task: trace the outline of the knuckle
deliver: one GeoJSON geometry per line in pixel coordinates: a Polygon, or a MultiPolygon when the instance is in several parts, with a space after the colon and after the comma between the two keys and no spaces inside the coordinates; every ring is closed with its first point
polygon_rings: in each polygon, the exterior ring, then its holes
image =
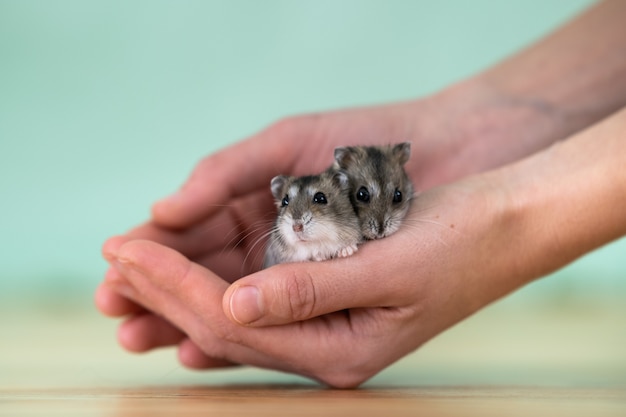
{"type": "Polygon", "coordinates": [[[290,316],[287,318],[297,321],[308,319],[314,314],[317,300],[316,293],[315,282],[311,274],[305,271],[293,271],[284,282],[285,287],[283,293],[285,298],[283,305],[286,306],[286,313],[290,316]]]}
{"type": "Polygon", "coordinates": [[[237,343],[237,344],[241,342],[241,338],[235,330],[232,325],[222,322],[212,323],[212,329],[214,334],[217,339],[227,342],[233,343],[237,343]]]}
{"type": "Polygon", "coordinates": [[[193,340],[197,341],[198,345],[205,354],[214,358],[229,359],[233,346],[239,345],[243,345],[241,336],[238,332],[226,323],[212,323],[211,327],[205,326],[199,331],[191,334],[193,340]]]}

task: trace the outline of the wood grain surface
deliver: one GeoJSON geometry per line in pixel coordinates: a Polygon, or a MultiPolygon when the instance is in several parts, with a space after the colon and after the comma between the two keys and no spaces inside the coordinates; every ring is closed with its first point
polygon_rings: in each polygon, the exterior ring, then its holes
{"type": "Polygon", "coordinates": [[[0,416],[237,416],[311,416],[381,415],[393,416],[626,416],[626,308],[619,303],[535,309],[495,305],[444,333],[413,354],[395,364],[357,390],[333,390],[297,376],[249,368],[205,372],[189,371],[178,365],[173,349],[164,349],[142,355],[129,354],[117,346],[115,338],[116,321],[102,318],[91,308],[40,304],[31,308],[0,306],[0,416]]]}

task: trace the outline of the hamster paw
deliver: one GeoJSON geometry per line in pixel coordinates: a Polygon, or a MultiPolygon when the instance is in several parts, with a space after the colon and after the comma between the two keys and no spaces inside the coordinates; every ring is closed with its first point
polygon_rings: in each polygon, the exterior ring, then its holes
{"type": "Polygon", "coordinates": [[[346,257],[351,255],[355,253],[358,249],[357,244],[345,247],[338,251],[337,256],[338,257],[346,257]]]}
{"type": "Polygon", "coordinates": [[[327,259],[327,257],[323,256],[324,255],[320,252],[315,252],[317,253],[312,254],[311,259],[313,261],[322,261],[327,259]]]}

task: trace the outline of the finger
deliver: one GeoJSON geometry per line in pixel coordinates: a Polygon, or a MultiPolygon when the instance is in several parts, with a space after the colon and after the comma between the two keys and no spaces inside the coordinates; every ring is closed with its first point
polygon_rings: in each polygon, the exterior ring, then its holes
{"type": "MultiPolygon", "coordinates": [[[[184,331],[208,358],[296,373],[307,376],[338,386],[353,386],[380,368],[376,362],[384,359],[369,360],[366,364],[351,357],[358,352],[358,357],[370,357],[370,346],[364,343],[370,332],[353,334],[350,314],[339,313],[301,323],[261,328],[244,327],[230,321],[222,311],[221,301],[228,284],[197,264],[192,263],[173,250],[148,241],[132,241],[123,245],[118,252],[118,258],[122,260],[120,267],[126,277],[134,286],[143,303],[184,331]]],[[[192,357],[185,360],[202,362],[202,358],[192,357]]]]}
{"type": "Polygon", "coordinates": [[[226,291],[223,301],[224,312],[232,320],[242,325],[257,326],[277,325],[301,321],[329,313],[351,308],[368,307],[401,307],[415,301],[415,295],[401,282],[402,268],[407,266],[407,259],[398,255],[397,244],[408,244],[395,239],[395,235],[382,240],[369,242],[350,257],[321,262],[312,262],[281,264],[245,277],[237,281],[226,291]]]}
{"type": "Polygon", "coordinates": [[[295,140],[285,141],[271,137],[271,133],[263,133],[255,138],[240,142],[206,158],[195,168],[187,182],[174,194],[154,204],[152,208],[152,218],[159,224],[173,228],[184,228],[196,223],[205,218],[232,199],[260,188],[266,188],[271,178],[283,171],[287,171],[301,143],[295,140]]]}
{"type": "Polygon", "coordinates": [[[183,365],[191,369],[202,369],[217,368],[234,367],[240,365],[229,361],[217,358],[213,358],[207,355],[190,339],[186,338],[178,345],[178,359],[183,365]]]}
{"type": "Polygon", "coordinates": [[[133,314],[137,314],[146,310],[144,308],[123,295],[112,286],[105,282],[99,285],[96,291],[94,299],[97,308],[105,315],[111,317],[121,317],[133,314]]]}
{"type": "Polygon", "coordinates": [[[133,229],[124,236],[116,236],[107,240],[103,246],[103,256],[108,260],[117,248],[126,241],[133,239],[150,240],[174,249],[195,262],[205,266],[231,282],[260,267],[267,238],[267,232],[274,222],[274,207],[271,195],[267,189],[239,199],[228,207],[223,208],[201,223],[187,229],[174,229],[162,227],[153,222],[148,222],[133,229]]]}
{"type": "Polygon", "coordinates": [[[314,134],[316,118],[312,117],[293,118],[286,122],[276,124],[250,139],[240,142],[206,158],[198,164],[185,184],[174,194],[154,204],[152,208],[152,216],[155,222],[168,227],[177,228],[187,227],[198,222],[212,213],[219,207],[231,200],[261,188],[267,188],[272,177],[278,174],[306,168],[307,163],[312,167],[320,161],[314,156],[302,166],[294,167],[294,155],[299,155],[301,149],[307,142],[302,135],[310,136],[314,134]]]}
{"type": "Polygon", "coordinates": [[[101,251],[103,258],[109,262],[112,262],[116,260],[116,254],[120,246],[129,241],[133,238],[129,236],[117,235],[119,236],[114,236],[107,239],[102,246],[101,251]]]}
{"type": "MultiPolygon", "coordinates": [[[[103,314],[112,317],[120,317],[140,313],[146,311],[143,307],[132,301],[132,289],[122,275],[114,268],[110,267],[106,273],[103,283],[99,285],[96,291],[94,300],[97,307],[103,314]]],[[[102,255],[107,261],[112,262],[115,260],[115,253],[121,245],[130,240],[129,236],[115,236],[106,240],[102,247],[102,255]]]]}
{"type": "Polygon", "coordinates": [[[118,330],[118,341],[124,348],[132,352],[143,352],[160,347],[175,345],[186,338],[186,335],[181,331],[162,318],[149,313],[134,316],[124,321],[120,326],[118,330]]]}
{"type": "Polygon", "coordinates": [[[194,226],[194,228],[184,229],[174,229],[162,227],[154,222],[148,222],[137,227],[131,230],[126,234],[127,240],[134,239],[150,240],[172,248],[184,254],[190,258],[196,257],[203,253],[215,250],[223,247],[225,243],[224,239],[234,239],[233,235],[237,235],[243,226],[237,223],[231,212],[228,208],[220,208],[203,222],[194,226]]]}
{"type": "Polygon", "coordinates": [[[116,255],[119,262],[116,267],[134,287],[137,301],[168,320],[188,335],[195,343],[199,344],[207,357],[232,362],[250,364],[277,369],[284,369],[274,359],[241,343],[241,331],[246,329],[232,323],[224,316],[221,306],[221,299],[228,284],[200,266],[191,262],[176,251],[149,241],[130,241],[120,247],[116,255]]]}

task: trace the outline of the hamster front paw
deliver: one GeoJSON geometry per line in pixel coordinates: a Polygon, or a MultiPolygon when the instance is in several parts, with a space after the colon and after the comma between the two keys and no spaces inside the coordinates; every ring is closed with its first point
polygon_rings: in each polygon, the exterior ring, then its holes
{"type": "Polygon", "coordinates": [[[321,252],[316,252],[312,254],[310,259],[317,262],[326,260],[328,257],[323,255],[321,252]]]}
{"type": "Polygon", "coordinates": [[[348,246],[343,248],[337,252],[337,257],[346,257],[351,255],[355,253],[358,249],[357,245],[355,243],[354,245],[348,246]]]}

